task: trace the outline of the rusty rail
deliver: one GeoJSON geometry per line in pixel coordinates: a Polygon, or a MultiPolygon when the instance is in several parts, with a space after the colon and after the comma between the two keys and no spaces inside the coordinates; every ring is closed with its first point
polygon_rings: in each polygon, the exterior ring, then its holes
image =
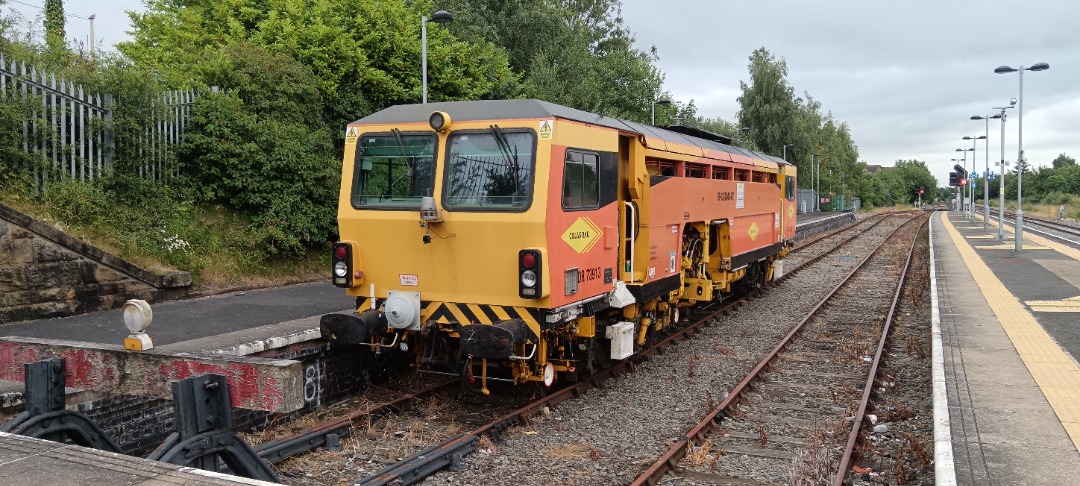
{"type": "Polygon", "coordinates": [[[276,462],[325,446],[334,447],[341,438],[348,436],[353,425],[361,422],[372,416],[377,416],[410,408],[413,404],[423,398],[442,390],[456,381],[449,381],[432,385],[417,392],[405,395],[396,399],[370,407],[366,410],[349,416],[320,423],[289,436],[260,444],[252,448],[258,456],[271,462],[276,462]]]}
{"type": "Polygon", "coordinates": [[[865,415],[879,370],[879,366],[890,335],[895,314],[912,261],[919,234],[930,219],[926,218],[912,239],[911,245],[888,312],[875,355],[872,362],[859,407],[852,423],[852,427],[833,482],[833,486],[842,486],[847,474],[853,453],[858,441],[865,415]]]}
{"type": "Polygon", "coordinates": [[[629,358],[580,381],[576,384],[559,390],[498,419],[471,431],[449,438],[441,443],[418,452],[399,462],[386,467],[356,484],[365,486],[414,484],[444,467],[459,465],[462,458],[474,450],[480,437],[486,435],[497,440],[502,432],[515,425],[526,423],[544,407],[551,407],[570,399],[577,398],[606,380],[634,370],[637,363],[651,357],[699,332],[709,321],[718,316],[729,312],[743,303],[744,299],[738,299],[729,303],[680,329],[659,341],[654,345],[635,354],[629,358]]]}
{"type": "MultiPolygon", "coordinates": [[[[728,394],[723,401],[678,440],[671,444],[666,452],[635,479],[633,486],[657,484],[664,474],[674,469],[676,465],[685,455],[690,445],[703,443],[707,435],[717,430],[719,422],[731,408],[741,401],[743,394],[770,364],[773,360],[793,339],[812,318],[853,278],[856,273],[863,269],[867,262],[882,249],[889,238],[885,238],[880,244],[861,261],[817,304],[769,352],[728,394]]],[[[799,266],[804,269],[809,263],[799,266]]]]}

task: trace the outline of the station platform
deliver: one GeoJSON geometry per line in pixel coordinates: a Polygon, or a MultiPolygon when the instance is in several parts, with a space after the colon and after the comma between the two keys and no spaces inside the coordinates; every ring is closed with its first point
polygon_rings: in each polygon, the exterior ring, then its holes
{"type": "Polygon", "coordinates": [[[83,485],[89,486],[168,485],[202,486],[275,485],[273,483],[178,466],[142,458],[81,447],[0,432],[0,483],[6,486],[83,485]]]}
{"type": "Polygon", "coordinates": [[[1076,359],[1080,354],[1080,251],[1025,231],[1022,251],[1014,252],[1014,233],[1007,227],[1005,240],[997,239],[996,220],[985,233],[981,217],[969,221],[959,212],[939,212],[931,218],[931,231],[935,342],[935,464],[937,485],[1048,485],[1075,484],[1080,476],[1080,370],[1076,359]]]}

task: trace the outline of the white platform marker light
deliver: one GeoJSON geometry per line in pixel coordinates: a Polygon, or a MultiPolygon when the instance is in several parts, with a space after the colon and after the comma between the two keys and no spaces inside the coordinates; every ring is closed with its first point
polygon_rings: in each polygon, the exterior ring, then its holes
{"type": "Polygon", "coordinates": [[[132,334],[125,338],[124,345],[125,349],[135,351],[143,351],[153,348],[153,343],[151,337],[145,332],[151,324],[153,317],[151,307],[146,301],[137,299],[131,299],[126,302],[122,309],[124,323],[127,328],[132,334]]]}

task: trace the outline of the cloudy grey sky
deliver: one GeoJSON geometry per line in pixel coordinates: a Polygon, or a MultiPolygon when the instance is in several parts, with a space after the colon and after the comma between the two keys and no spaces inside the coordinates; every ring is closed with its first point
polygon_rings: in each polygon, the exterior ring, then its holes
{"type": "MultiPolygon", "coordinates": [[[[1018,74],[996,75],[992,70],[1002,64],[1018,67],[1046,61],[1052,68],[1045,72],[1028,72],[1024,77],[1024,148],[1032,165],[1046,165],[1061,152],[1080,159],[1080,2],[1068,0],[908,0],[902,3],[870,0],[770,0],[751,2],[712,0],[623,0],[623,19],[636,36],[639,48],[657,47],[660,67],[666,76],[665,88],[679,101],[695,100],[702,115],[735,120],[740,80],[748,80],[747,66],[750,53],[761,46],[788,63],[788,80],[799,95],[806,91],[839,121],[848,122],[862,161],[890,166],[898,159],[925,160],[941,186],[946,184],[952,158],[964,155],[954,149],[973,146],[961,137],[984,135],[985,122],[969,120],[970,116],[992,114],[991,107],[1007,105],[1010,98],[1019,96],[1018,74]]],[[[69,0],[65,2],[67,13],[84,17],[95,14],[95,38],[106,49],[126,38],[130,25],[124,11],[142,9],[141,0],[69,0]]],[[[1017,159],[1017,115],[1011,112],[1006,125],[1005,159],[1017,159]]],[[[68,37],[87,40],[89,21],[76,17],[68,18],[68,37]]],[[[1000,157],[1000,124],[990,121],[990,163],[1000,157]]],[[[41,6],[44,0],[9,0],[9,6],[34,19],[40,10],[14,2],[41,6]]],[[[978,143],[976,155],[980,169],[984,164],[984,144],[978,143]]]]}
{"type": "MultiPolygon", "coordinates": [[[[994,74],[993,69],[1003,64],[1018,67],[1047,61],[1051,70],[1024,73],[1023,145],[1029,163],[1046,166],[1061,152],[1080,158],[1080,2],[1061,0],[909,0],[901,3],[869,0],[776,0],[753,2],[694,0],[624,0],[623,18],[635,33],[640,48],[657,47],[666,87],[679,101],[696,100],[700,114],[734,120],[738,110],[739,82],[748,80],[747,61],[753,50],[762,46],[788,63],[788,81],[800,95],[806,91],[837,119],[848,123],[863,162],[890,165],[899,159],[925,160],[941,186],[946,184],[953,158],[964,156],[954,149],[973,147],[961,137],[984,135],[986,122],[969,120],[972,115],[989,115],[995,106],[1004,106],[1020,92],[1018,74],[994,74]]],[[[1010,112],[1005,127],[1005,159],[1017,159],[1017,116],[1010,112]]],[[[1000,158],[1000,126],[998,120],[990,120],[990,162],[1000,158]]],[[[976,154],[980,173],[985,162],[983,141],[978,142],[976,154]]]]}

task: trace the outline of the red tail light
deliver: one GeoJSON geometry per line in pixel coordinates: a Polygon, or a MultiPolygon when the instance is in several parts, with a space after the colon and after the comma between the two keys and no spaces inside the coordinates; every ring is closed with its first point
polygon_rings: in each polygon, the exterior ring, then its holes
{"type": "Polygon", "coordinates": [[[354,274],[353,269],[353,260],[352,256],[353,250],[352,244],[348,242],[338,242],[334,244],[332,252],[332,281],[335,286],[347,288],[352,286],[354,274]]]}
{"type": "Polygon", "coordinates": [[[534,249],[519,250],[519,297],[529,299],[538,299],[542,297],[542,255],[540,250],[534,249]]]}

